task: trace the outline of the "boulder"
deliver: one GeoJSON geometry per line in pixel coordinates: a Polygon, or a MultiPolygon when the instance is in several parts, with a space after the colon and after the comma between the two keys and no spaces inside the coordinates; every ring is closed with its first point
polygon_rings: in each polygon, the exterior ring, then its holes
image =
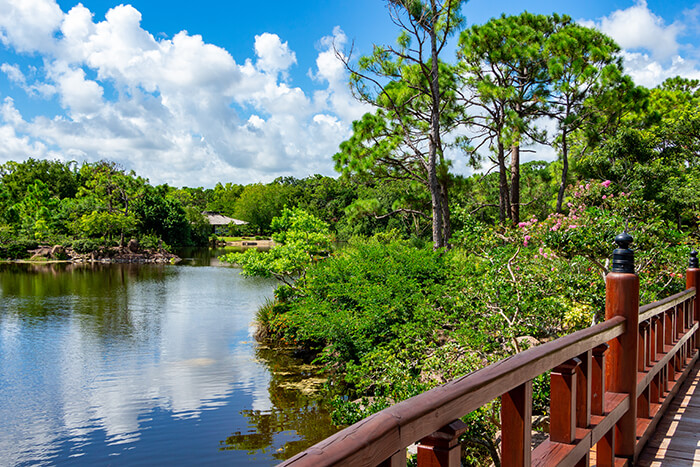
{"type": "Polygon", "coordinates": [[[66,259],[67,255],[65,249],[60,245],[57,245],[53,246],[50,252],[50,257],[54,259],[61,260],[66,259]]]}
{"type": "Polygon", "coordinates": [[[135,239],[131,239],[128,243],[127,247],[129,251],[133,253],[137,253],[139,250],[139,244],[137,240],[135,239]]]}

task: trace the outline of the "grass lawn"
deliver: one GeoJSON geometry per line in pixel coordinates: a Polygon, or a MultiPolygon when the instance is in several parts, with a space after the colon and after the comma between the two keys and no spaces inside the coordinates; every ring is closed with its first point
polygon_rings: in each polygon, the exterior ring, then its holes
{"type": "MultiPolygon", "coordinates": [[[[223,236],[218,236],[220,237],[216,237],[221,241],[229,242],[246,241],[251,241],[260,240],[261,238],[262,237],[248,236],[243,237],[237,236],[239,237],[223,236]]],[[[265,240],[269,239],[268,237],[264,237],[265,240]]]]}

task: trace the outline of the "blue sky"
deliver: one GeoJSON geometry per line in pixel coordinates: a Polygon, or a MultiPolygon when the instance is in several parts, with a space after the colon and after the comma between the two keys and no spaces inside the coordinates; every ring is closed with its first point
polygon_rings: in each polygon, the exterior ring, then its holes
{"type": "MultiPolygon", "coordinates": [[[[353,42],[356,53],[369,53],[373,43],[392,43],[397,34],[382,0],[236,1],[135,0],[125,4],[107,0],[0,0],[0,163],[30,157],[85,161],[112,159],[157,183],[212,187],[217,181],[243,183],[266,182],[283,175],[306,176],[317,172],[333,176],[332,157],[340,142],[349,137],[351,122],[370,109],[353,100],[347,88],[347,76],[329,48],[333,41],[347,47],[353,42]]],[[[622,46],[626,70],[639,85],[654,86],[670,76],[700,77],[700,3],[665,1],[514,1],[472,0],[463,11],[469,25],[503,14],[561,12],[588,26],[597,27],[613,37],[622,46]]],[[[553,152],[541,149],[530,157],[552,159],[553,152]]],[[[465,164],[455,153],[454,167],[459,171],[465,164]]]]}

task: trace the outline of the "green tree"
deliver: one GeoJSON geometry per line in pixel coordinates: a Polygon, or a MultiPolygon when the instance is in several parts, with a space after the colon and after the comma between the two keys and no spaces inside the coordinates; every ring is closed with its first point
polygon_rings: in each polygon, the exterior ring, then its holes
{"type": "Polygon", "coordinates": [[[542,139],[534,124],[535,120],[544,114],[544,106],[550,87],[544,50],[547,38],[570,22],[570,17],[535,15],[525,12],[518,16],[502,16],[491,20],[483,25],[475,25],[461,34],[459,42],[460,73],[467,90],[466,103],[479,109],[468,123],[477,134],[467,149],[476,163],[480,158],[479,151],[486,145],[492,152],[491,160],[499,169],[499,218],[503,223],[507,218],[517,224],[520,216],[520,146],[527,139],[538,141],[542,139]]]}
{"type": "Polygon", "coordinates": [[[187,218],[186,213],[179,201],[167,196],[167,186],[153,187],[147,185],[143,194],[132,203],[132,214],[136,218],[139,231],[143,234],[156,235],[169,245],[186,245],[190,243],[190,223],[187,218]]]}
{"type": "Polygon", "coordinates": [[[353,136],[341,145],[340,150],[334,157],[337,169],[346,172],[368,172],[376,176],[397,179],[411,179],[421,183],[429,191],[431,199],[432,237],[435,248],[448,246],[451,235],[448,190],[449,186],[448,163],[444,156],[445,145],[443,138],[457,122],[456,115],[460,109],[455,105],[456,82],[451,67],[440,60],[449,38],[464,24],[460,12],[464,0],[389,0],[387,4],[394,22],[401,30],[396,46],[375,46],[372,55],[360,58],[356,69],[346,63],[351,72],[351,86],[359,99],[376,107],[376,111],[353,123],[353,136]]]}
{"type": "Polygon", "coordinates": [[[291,209],[285,208],[280,215],[272,220],[271,227],[275,232],[272,237],[279,245],[267,252],[260,252],[256,249],[251,249],[241,253],[232,253],[222,257],[224,261],[241,265],[244,274],[253,276],[274,277],[286,284],[293,287],[295,280],[305,275],[306,269],[320,258],[326,257],[330,252],[331,238],[328,225],[316,217],[299,208],[291,209]]]}
{"type": "Polygon", "coordinates": [[[665,218],[674,222],[679,229],[683,224],[697,225],[697,214],[700,210],[700,168],[698,164],[697,155],[700,150],[700,94],[697,81],[675,78],[666,81],[659,87],[646,91],[648,95],[647,105],[639,105],[639,101],[629,103],[624,114],[620,116],[614,132],[599,132],[592,143],[593,147],[579,156],[578,171],[585,177],[611,180],[625,193],[631,192],[647,201],[652,201],[664,210],[665,218]]]}
{"type": "MultiPolygon", "coordinates": [[[[79,172],[83,182],[78,194],[78,198],[90,198],[99,211],[106,211],[110,216],[88,214],[83,216],[80,225],[81,230],[86,231],[85,221],[91,218],[100,220],[99,225],[108,227],[103,234],[109,239],[118,232],[119,236],[119,245],[123,247],[125,235],[129,234],[132,223],[134,219],[131,210],[132,204],[142,193],[147,183],[145,179],[139,177],[132,171],[128,173],[115,162],[105,160],[92,164],[83,164],[79,172]],[[124,230],[115,230],[115,226],[122,226],[124,230]],[[121,215],[125,219],[120,219],[121,215]]],[[[90,228],[92,237],[97,234],[94,229],[90,228]]]]}
{"type": "Polygon", "coordinates": [[[632,85],[630,79],[622,76],[622,59],[619,55],[619,48],[612,39],[597,30],[571,23],[563,27],[549,37],[545,46],[548,73],[551,80],[551,91],[548,97],[548,105],[547,114],[556,120],[559,134],[556,141],[562,165],[561,178],[555,211],[561,212],[569,174],[569,135],[584,126],[594,108],[586,104],[587,100],[593,99],[614,98],[623,99],[632,85]]]}
{"type": "Polygon", "coordinates": [[[211,194],[206,206],[206,210],[220,212],[229,216],[234,215],[236,203],[244,190],[244,186],[230,183],[223,184],[221,183],[217,183],[211,194]]]}
{"type": "Polygon", "coordinates": [[[241,196],[235,201],[233,214],[235,218],[243,220],[249,223],[251,228],[258,232],[263,233],[269,232],[271,223],[273,218],[280,214],[285,205],[291,204],[293,200],[292,195],[292,187],[275,182],[265,185],[258,183],[244,186],[241,196]]]}

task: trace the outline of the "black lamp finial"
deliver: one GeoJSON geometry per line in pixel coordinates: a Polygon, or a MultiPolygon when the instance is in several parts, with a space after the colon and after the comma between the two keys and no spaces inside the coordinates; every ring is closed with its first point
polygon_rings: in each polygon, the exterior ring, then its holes
{"type": "Polygon", "coordinates": [[[628,247],[633,241],[633,237],[625,231],[615,237],[614,241],[619,247],[613,251],[612,272],[629,273],[635,273],[634,264],[634,252],[628,247]]]}

